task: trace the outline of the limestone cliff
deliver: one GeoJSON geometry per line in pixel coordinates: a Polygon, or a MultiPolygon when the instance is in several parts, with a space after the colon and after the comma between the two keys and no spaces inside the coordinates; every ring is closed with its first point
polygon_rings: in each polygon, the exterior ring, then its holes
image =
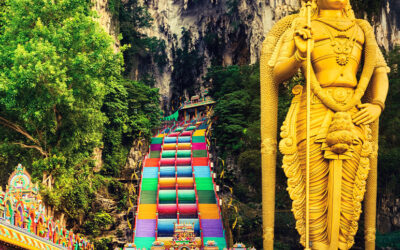
{"type": "MultiPolygon", "coordinates": [[[[190,47],[195,50],[198,55],[203,58],[203,62],[193,82],[197,89],[201,89],[202,78],[207,72],[207,68],[213,65],[251,64],[258,61],[262,42],[266,34],[279,19],[298,10],[300,6],[298,0],[138,0],[143,6],[147,7],[150,14],[153,19],[153,26],[139,31],[149,37],[155,37],[165,42],[166,47],[167,63],[162,70],[158,70],[158,66],[151,62],[138,62],[139,68],[127,70],[135,73],[133,78],[151,72],[155,79],[155,87],[159,88],[163,100],[168,105],[173,95],[174,73],[177,69],[174,64],[177,49],[182,48],[182,30],[190,31],[191,37],[190,47]]],[[[400,0],[383,0],[383,6],[372,19],[376,35],[379,45],[388,50],[396,44],[400,44],[400,0]]],[[[99,14],[99,21],[106,31],[116,39],[116,50],[120,46],[116,36],[120,33],[118,29],[118,23],[108,11],[107,0],[94,0],[94,8],[99,14]]],[[[381,209],[379,218],[384,219],[394,218],[392,222],[384,224],[398,227],[400,220],[396,209],[390,209],[395,206],[387,201],[386,210],[381,209]]],[[[122,230],[126,223],[121,212],[118,225],[102,236],[115,235],[117,229],[122,230]]],[[[133,166],[130,160],[137,158],[130,154],[129,165],[133,166]]],[[[181,95],[187,93],[183,88],[182,93],[174,93],[181,95]]],[[[382,222],[379,226],[382,230],[382,222]]]]}
{"type": "MultiPolygon", "coordinates": [[[[142,0],[142,4],[146,6],[154,20],[153,27],[143,30],[146,35],[156,37],[165,41],[169,61],[163,73],[155,74],[156,87],[160,88],[161,95],[166,99],[170,99],[173,67],[173,50],[180,46],[180,41],[182,28],[191,32],[194,46],[200,55],[204,57],[204,62],[201,73],[193,84],[199,84],[203,76],[213,61],[221,62],[222,65],[255,63],[259,57],[262,42],[266,34],[275,22],[285,16],[299,10],[299,0],[172,0],[142,0]]],[[[393,47],[395,43],[400,44],[400,27],[399,16],[400,5],[399,1],[385,0],[384,7],[379,11],[380,15],[372,19],[379,44],[387,50],[393,47]]]]}
{"type": "MultiPolygon", "coordinates": [[[[298,0],[138,0],[143,6],[147,7],[150,14],[153,19],[153,24],[150,28],[146,28],[140,31],[150,37],[155,37],[164,41],[166,45],[167,63],[163,70],[157,70],[157,65],[150,65],[143,67],[140,61],[137,65],[141,65],[138,69],[128,69],[128,71],[135,72],[135,80],[138,74],[143,75],[151,71],[155,79],[155,87],[160,88],[160,94],[167,103],[171,100],[172,92],[174,64],[174,51],[181,46],[182,28],[191,32],[192,46],[204,60],[203,64],[193,84],[199,86],[203,77],[212,63],[224,65],[255,63],[259,58],[262,42],[266,34],[276,21],[289,14],[296,12],[300,8],[298,0]]],[[[378,16],[373,17],[372,20],[379,45],[388,50],[396,44],[400,44],[400,0],[384,0],[381,10],[376,12],[378,16]]],[[[99,21],[106,31],[114,37],[116,41],[115,49],[119,49],[119,42],[117,38],[119,33],[118,22],[108,11],[108,0],[92,0],[94,4],[93,8],[99,13],[99,21]]]]}
{"type": "Polygon", "coordinates": [[[394,45],[400,45],[400,1],[396,0],[384,0],[384,7],[381,9],[379,17],[374,18],[373,22],[375,30],[377,41],[378,39],[378,44],[388,50],[392,49],[394,45]]]}
{"type": "Polygon", "coordinates": [[[109,11],[108,8],[108,0],[92,0],[93,5],[92,7],[98,14],[98,19],[99,24],[103,27],[105,31],[113,37],[115,41],[114,48],[116,51],[119,49],[120,43],[118,39],[118,34],[119,34],[117,21],[109,11]]]}

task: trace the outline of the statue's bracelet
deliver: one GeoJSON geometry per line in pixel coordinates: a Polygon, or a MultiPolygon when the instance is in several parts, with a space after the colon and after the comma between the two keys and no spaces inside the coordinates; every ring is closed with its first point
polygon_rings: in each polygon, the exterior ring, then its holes
{"type": "Polygon", "coordinates": [[[303,57],[300,55],[298,50],[297,49],[294,55],[296,61],[301,62],[305,61],[306,59],[307,58],[303,57]]]}
{"type": "Polygon", "coordinates": [[[381,108],[382,112],[385,108],[385,103],[379,100],[373,100],[372,99],[371,104],[377,105],[381,108]]]}

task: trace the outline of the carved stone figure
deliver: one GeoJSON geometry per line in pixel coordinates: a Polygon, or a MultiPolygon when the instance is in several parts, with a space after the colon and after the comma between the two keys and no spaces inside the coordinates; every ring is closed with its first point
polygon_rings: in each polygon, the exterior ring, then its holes
{"type": "Polygon", "coordinates": [[[273,225],[275,172],[275,151],[269,149],[276,144],[277,85],[293,77],[300,70],[306,79],[310,90],[308,103],[306,87],[298,85],[293,88],[294,97],[281,130],[279,148],[283,156],[283,168],[288,180],[288,191],[293,202],[292,210],[296,221],[296,227],[300,235],[300,242],[308,249],[349,249],[354,243],[354,237],[358,229],[358,222],[362,209],[360,205],[368,188],[366,227],[366,249],[374,249],[375,229],[377,129],[378,119],[385,106],[385,101],[388,89],[387,66],[374,36],[373,29],[367,21],[355,19],[349,0],[308,0],[309,15],[304,1],[300,13],[285,18],[274,26],[264,42],[261,58],[261,75],[262,121],[263,193],[264,249],[271,249],[273,240],[273,225]],[[307,64],[307,47],[310,58],[307,64]],[[309,78],[306,73],[309,66],[309,78]],[[310,245],[306,246],[306,238],[310,245]],[[359,69],[361,73],[357,79],[359,69]]]}

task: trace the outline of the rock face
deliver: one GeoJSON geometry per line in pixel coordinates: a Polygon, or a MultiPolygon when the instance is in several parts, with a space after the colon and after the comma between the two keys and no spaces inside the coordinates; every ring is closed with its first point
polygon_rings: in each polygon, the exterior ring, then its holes
{"type": "Polygon", "coordinates": [[[383,195],[378,201],[378,206],[379,208],[377,216],[377,229],[381,234],[389,233],[400,229],[400,197],[396,197],[392,194],[389,195],[383,195]]]}
{"type": "MultiPolygon", "coordinates": [[[[173,62],[176,56],[173,51],[181,47],[182,28],[190,32],[192,41],[191,45],[203,59],[204,63],[193,83],[200,90],[202,78],[212,64],[228,65],[237,64],[251,64],[256,62],[259,58],[262,42],[266,34],[275,23],[286,15],[294,13],[300,8],[299,0],[167,0],[138,0],[142,5],[147,7],[149,12],[153,19],[152,27],[141,30],[143,34],[163,40],[166,44],[167,64],[161,72],[156,65],[134,69],[127,69],[132,72],[143,71],[152,71],[156,82],[155,87],[159,88],[163,100],[167,103],[171,100],[172,92],[174,66],[173,62]]],[[[374,26],[378,44],[387,50],[391,49],[396,44],[400,44],[400,0],[385,0],[379,16],[373,18],[372,22],[374,26]]],[[[99,22],[116,40],[115,48],[119,49],[119,42],[117,36],[119,32],[117,22],[107,10],[107,0],[91,0],[95,3],[93,7],[99,14],[99,22]]],[[[139,76],[147,72],[138,72],[139,76]]]]}
{"type": "Polygon", "coordinates": [[[375,32],[378,44],[388,50],[392,49],[396,45],[400,44],[400,0],[385,0],[384,6],[381,10],[380,17],[373,20],[374,24],[375,32]]]}
{"type": "Polygon", "coordinates": [[[108,10],[108,0],[92,0],[93,5],[92,7],[98,14],[98,20],[99,24],[103,27],[105,31],[113,37],[115,41],[114,47],[115,51],[118,51],[119,49],[120,44],[118,39],[118,35],[119,31],[117,29],[117,23],[113,16],[108,10]]]}
{"type": "Polygon", "coordinates": [[[154,25],[150,28],[143,30],[143,33],[164,40],[166,44],[169,63],[164,72],[160,77],[156,77],[157,85],[160,89],[160,94],[165,98],[169,99],[171,96],[170,90],[173,70],[173,63],[174,57],[173,50],[181,46],[181,37],[183,28],[191,33],[192,37],[193,46],[204,61],[201,72],[194,84],[199,84],[208,68],[213,63],[225,65],[255,63],[258,59],[264,34],[271,28],[277,16],[281,17],[289,13],[294,11],[294,8],[298,8],[296,1],[285,7],[281,7],[277,4],[266,1],[205,0],[201,1],[191,0],[177,0],[173,1],[153,0],[143,1],[144,5],[148,7],[149,12],[154,20],[154,25]]]}
{"type": "MultiPolygon", "coordinates": [[[[298,0],[176,0],[172,1],[158,0],[142,0],[142,4],[148,7],[149,12],[154,20],[153,27],[143,30],[146,35],[156,37],[165,41],[169,62],[162,74],[155,74],[156,87],[160,88],[160,94],[166,99],[171,99],[171,89],[174,57],[173,50],[181,46],[180,41],[182,34],[182,28],[191,32],[193,45],[204,60],[203,69],[194,84],[200,84],[207,69],[214,61],[223,65],[255,63],[259,58],[262,41],[274,23],[283,17],[298,10],[300,6],[298,0]]],[[[400,44],[400,14],[400,0],[385,0],[385,4],[381,11],[381,15],[373,20],[378,43],[387,50],[392,48],[395,43],[400,44]]]]}

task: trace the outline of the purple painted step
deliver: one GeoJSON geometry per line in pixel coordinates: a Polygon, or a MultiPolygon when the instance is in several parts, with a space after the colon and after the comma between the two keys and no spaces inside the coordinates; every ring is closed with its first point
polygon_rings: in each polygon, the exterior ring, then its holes
{"type": "Polygon", "coordinates": [[[152,144],[150,147],[151,151],[160,151],[161,149],[161,144],[152,144]]]}
{"type": "Polygon", "coordinates": [[[136,237],[155,237],[156,220],[154,219],[139,219],[137,220],[136,231],[136,237]]]}
{"type": "Polygon", "coordinates": [[[223,237],[223,230],[222,223],[220,219],[201,219],[203,237],[223,237]]]}

